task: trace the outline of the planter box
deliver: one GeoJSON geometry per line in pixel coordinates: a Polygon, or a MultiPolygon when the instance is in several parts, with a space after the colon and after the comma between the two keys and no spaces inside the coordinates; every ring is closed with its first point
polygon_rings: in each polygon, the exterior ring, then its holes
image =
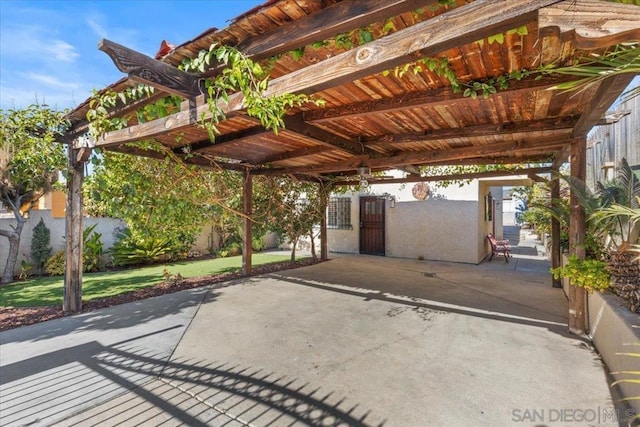
{"type": "MultiPolygon", "coordinates": [[[[622,299],[611,293],[594,293],[588,296],[588,307],[590,335],[594,345],[604,361],[609,372],[630,371],[640,371],[640,357],[627,356],[620,353],[640,353],[640,316],[630,311],[624,304],[622,299]]],[[[640,384],[629,384],[623,383],[619,385],[622,397],[640,396],[640,384]]],[[[627,401],[636,414],[640,414],[640,400],[627,401]]],[[[616,380],[626,378],[640,379],[640,376],[633,376],[628,374],[612,375],[616,380]]]]}

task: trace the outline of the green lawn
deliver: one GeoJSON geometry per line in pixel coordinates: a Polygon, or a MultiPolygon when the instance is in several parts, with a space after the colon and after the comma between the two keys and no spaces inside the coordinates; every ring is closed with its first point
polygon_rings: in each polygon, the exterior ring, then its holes
{"type": "MultiPolygon", "coordinates": [[[[167,269],[170,274],[179,274],[186,278],[213,275],[233,271],[238,271],[241,267],[241,256],[194,261],[182,261],[169,264],[156,265],[127,270],[92,273],[86,273],[83,278],[83,300],[87,301],[93,299],[113,296],[156,284],[164,280],[163,270],[167,269]]],[[[63,293],[63,276],[41,277],[0,287],[0,307],[50,306],[62,303],[63,293]]],[[[290,255],[285,252],[281,255],[253,254],[252,261],[253,266],[290,260],[290,255]]]]}

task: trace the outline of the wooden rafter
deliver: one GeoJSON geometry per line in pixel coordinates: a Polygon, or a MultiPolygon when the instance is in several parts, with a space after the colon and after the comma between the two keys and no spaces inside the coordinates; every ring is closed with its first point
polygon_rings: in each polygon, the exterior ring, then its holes
{"type": "MultiPolygon", "coordinates": [[[[315,42],[331,38],[338,34],[348,32],[366,26],[375,22],[380,22],[392,17],[424,7],[437,5],[437,0],[348,0],[324,8],[302,18],[282,25],[268,32],[246,40],[236,46],[243,54],[252,59],[257,61],[288,52],[308,45],[315,42]]],[[[218,74],[222,68],[218,66],[204,73],[207,76],[218,74]]]]}
{"type": "MultiPolygon", "coordinates": [[[[448,19],[434,19],[422,22],[387,36],[318,63],[272,80],[265,95],[269,96],[287,93],[311,93],[332,87],[406,63],[416,59],[489,36],[527,22],[534,16],[539,8],[558,2],[560,0],[539,0],[532,2],[525,0],[511,0],[507,2],[494,2],[476,1],[443,14],[448,19]]],[[[106,146],[117,143],[154,137],[169,130],[177,130],[192,124],[192,117],[211,118],[211,113],[205,100],[199,100],[196,105],[196,111],[188,114],[180,112],[161,119],[106,134],[97,142],[97,146],[106,146]]],[[[237,93],[230,96],[228,102],[220,102],[219,106],[222,112],[228,114],[238,111],[244,107],[242,94],[237,93]]]]}
{"type": "Polygon", "coordinates": [[[312,93],[333,87],[377,73],[385,71],[423,57],[433,55],[525,24],[536,16],[538,9],[558,2],[558,0],[538,0],[534,2],[527,0],[510,0],[508,1],[475,1],[447,12],[434,19],[421,22],[394,33],[325,60],[317,64],[290,73],[270,83],[267,95],[289,92],[294,93],[312,93]]]}
{"type": "Polygon", "coordinates": [[[260,164],[273,163],[285,160],[304,157],[322,153],[331,150],[331,148],[326,146],[316,146],[314,147],[307,147],[282,153],[275,154],[268,156],[260,158],[259,161],[253,164],[260,164]]]}
{"type": "Polygon", "coordinates": [[[208,139],[192,143],[186,146],[175,148],[173,152],[190,152],[195,153],[202,152],[206,152],[210,149],[215,148],[219,148],[222,146],[241,143],[256,136],[272,133],[260,125],[239,131],[216,136],[214,142],[208,139]]]}
{"type": "Polygon", "coordinates": [[[484,165],[501,164],[505,165],[512,164],[541,163],[550,163],[553,159],[552,155],[547,153],[543,154],[539,154],[521,153],[523,154],[499,155],[494,155],[483,157],[475,157],[460,159],[449,159],[441,161],[432,161],[421,166],[445,166],[468,165],[484,165]]]}
{"type": "Polygon", "coordinates": [[[103,38],[99,43],[99,49],[107,54],[111,58],[118,69],[122,72],[128,74],[129,78],[135,81],[153,86],[158,89],[187,98],[193,98],[203,93],[200,86],[200,77],[196,75],[190,74],[170,65],[154,59],[119,44],[103,38]]]}
{"type": "MultiPolygon", "coordinates": [[[[454,92],[450,87],[446,87],[425,92],[408,93],[389,98],[374,100],[332,108],[326,108],[305,112],[304,117],[305,121],[317,123],[337,119],[348,119],[354,117],[362,117],[372,114],[391,113],[427,105],[432,106],[444,104],[451,104],[462,101],[468,102],[470,98],[464,97],[462,92],[454,92]]],[[[548,76],[538,79],[529,79],[510,82],[508,88],[500,91],[500,95],[516,95],[521,92],[529,92],[533,90],[544,90],[559,84],[576,80],[576,76],[548,76]]],[[[482,103],[482,98],[477,101],[482,103]]]]}
{"type": "MultiPolygon", "coordinates": [[[[244,170],[249,166],[241,163],[233,163],[218,159],[214,156],[210,156],[201,154],[188,154],[179,152],[175,155],[182,160],[185,164],[196,165],[208,169],[218,169],[240,171],[244,170]]],[[[166,155],[160,151],[143,149],[126,145],[120,145],[109,148],[111,151],[151,158],[159,160],[165,159],[166,155]]]]}
{"type": "Polygon", "coordinates": [[[284,119],[286,129],[311,139],[323,145],[340,149],[354,155],[361,155],[366,154],[373,155],[372,151],[366,148],[360,143],[330,132],[313,125],[306,122],[299,116],[289,116],[284,119]]]}
{"type": "Polygon", "coordinates": [[[393,145],[407,143],[423,142],[437,140],[443,140],[451,138],[480,137],[480,136],[501,135],[541,131],[571,131],[576,123],[578,118],[572,117],[566,117],[562,118],[556,118],[525,121],[512,123],[486,124],[455,128],[436,129],[419,132],[400,134],[394,134],[372,137],[363,138],[362,142],[367,146],[379,144],[389,144],[393,145]]]}

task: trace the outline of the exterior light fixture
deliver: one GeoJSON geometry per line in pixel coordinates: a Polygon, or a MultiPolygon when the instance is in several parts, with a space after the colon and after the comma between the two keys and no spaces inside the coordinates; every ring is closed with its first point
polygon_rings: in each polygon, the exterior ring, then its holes
{"type": "Polygon", "coordinates": [[[361,166],[357,168],[357,173],[363,178],[365,178],[371,176],[371,168],[367,166],[361,166]]]}

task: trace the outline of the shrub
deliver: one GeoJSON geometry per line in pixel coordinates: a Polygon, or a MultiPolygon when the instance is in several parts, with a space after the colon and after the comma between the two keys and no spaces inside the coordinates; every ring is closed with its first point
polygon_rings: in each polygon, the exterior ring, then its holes
{"type": "Polygon", "coordinates": [[[102,234],[94,231],[97,224],[95,224],[84,229],[83,234],[83,272],[92,272],[101,271],[103,268],[103,262],[102,258],[103,252],[103,244],[101,240],[102,234]]]}
{"type": "Polygon", "coordinates": [[[48,259],[50,258],[52,249],[50,245],[50,231],[49,229],[41,218],[37,225],[34,228],[31,243],[31,258],[33,262],[33,266],[40,272],[48,259]]]}
{"type": "Polygon", "coordinates": [[[237,242],[233,242],[224,247],[219,250],[218,249],[217,255],[220,257],[230,257],[240,255],[242,254],[242,248],[241,244],[237,242]]]}
{"type": "Polygon", "coordinates": [[[52,255],[46,262],[44,266],[46,273],[52,276],[57,276],[65,274],[65,250],[59,250],[52,255]]]}
{"type": "Polygon", "coordinates": [[[110,251],[114,265],[125,265],[150,263],[170,258],[172,254],[176,252],[176,248],[172,245],[168,239],[164,239],[149,237],[141,239],[136,239],[131,233],[129,229],[125,229],[117,235],[117,239],[110,251]]]}
{"type": "Polygon", "coordinates": [[[21,260],[21,272],[19,276],[20,281],[21,280],[25,280],[31,276],[34,265],[24,260],[21,260]]]}
{"type": "Polygon", "coordinates": [[[586,288],[589,292],[598,291],[604,291],[609,287],[610,279],[610,274],[607,270],[605,262],[591,259],[580,259],[575,255],[571,255],[566,265],[550,270],[556,279],[568,277],[571,285],[586,288]]]}
{"type": "Polygon", "coordinates": [[[266,246],[264,238],[264,236],[260,236],[258,237],[253,237],[252,240],[252,249],[257,252],[264,250],[266,246]]]}

